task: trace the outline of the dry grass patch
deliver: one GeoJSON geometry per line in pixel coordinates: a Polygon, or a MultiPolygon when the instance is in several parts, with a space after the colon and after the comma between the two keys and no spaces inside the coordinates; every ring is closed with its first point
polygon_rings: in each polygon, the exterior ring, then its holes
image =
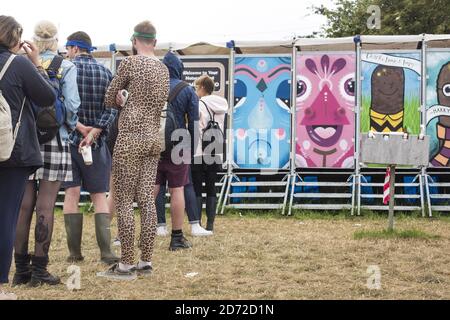
{"type": "MultiPolygon", "coordinates": [[[[396,220],[396,225],[400,230],[414,229],[438,236],[440,239],[402,238],[353,239],[355,232],[375,230],[384,228],[387,220],[356,218],[304,219],[272,217],[244,217],[229,215],[218,217],[214,237],[194,238],[190,236],[188,225],[184,226],[187,236],[193,243],[193,249],[180,252],[168,252],[169,238],[157,238],[154,255],[154,274],[131,282],[113,281],[97,277],[96,273],[107,268],[98,262],[99,254],[96,243],[92,215],[86,215],[83,239],[83,253],[86,260],[79,265],[81,269],[81,290],[71,292],[65,286],[34,288],[21,287],[14,290],[21,299],[334,299],[450,299],[450,254],[450,222],[441,220],[413,219],[396,220]],[[381,271],[382,290],[369,290],[366,285],[369,276],[366,272],[369,265],[378,265],[381,271]],[[189,273],[199,273],[193,277],[185,277],[189,273]]],[[[53,240],[50,252],[51,264],[49,269],[67,282],[69,264],[65,261],[67,252],[63,216],[57,215],[53,240]]],[[[114,235],[117,228],[113,225],[114,235]]]]}

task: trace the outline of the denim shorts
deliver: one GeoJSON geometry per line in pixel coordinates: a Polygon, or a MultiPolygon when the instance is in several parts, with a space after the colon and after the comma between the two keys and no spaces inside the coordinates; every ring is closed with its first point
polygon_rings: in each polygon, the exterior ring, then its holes
{"type": "Polygon", "coordinates": [[[81,186],[83,191],[86,191],[90,193],[103,193],[108,192],[112,165],[111,155],[106,144],[102,143],[100,147],[92,150],[93,165],[85,165],[82,155],[78,152],[78,148],[76,146],[70,145],[70,150],[72,158],[72,163],[73,181],[67,182],[62,185],[65,189],[73,187],[77,187],[81,186]]]}

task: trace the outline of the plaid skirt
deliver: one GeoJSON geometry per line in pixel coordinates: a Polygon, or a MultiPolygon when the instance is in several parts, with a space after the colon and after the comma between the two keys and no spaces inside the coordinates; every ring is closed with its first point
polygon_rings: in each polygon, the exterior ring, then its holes
{"type": "Polygon", "coordinates": [[[29,177],[29,180],[35,180],[58,181],[64,182],[73,180],[72,169],[72,160],[68,142],[62,142],[63,151],[59,151],[58,140],[58,135],[50,141],[39,146],[44,163],[43,167],[39,168],[34,174],[29,177]]]}

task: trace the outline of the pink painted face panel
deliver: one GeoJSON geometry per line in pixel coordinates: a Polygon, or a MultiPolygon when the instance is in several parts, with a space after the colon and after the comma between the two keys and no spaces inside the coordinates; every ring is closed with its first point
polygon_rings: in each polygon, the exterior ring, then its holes
{"type": "Polygon", "coordinates": [[[315,53],[313,54],[301,54],[297,56],[297,94],[296,113],[297,117],[296,124],[297,135],[296,148],[296,167],[320,167],[351,168],[355,165],[353,159],[354,147],[355,118],[353,109],[355,104],[355,54],[346,54],[334,53],[324,54],[315,53]]]}

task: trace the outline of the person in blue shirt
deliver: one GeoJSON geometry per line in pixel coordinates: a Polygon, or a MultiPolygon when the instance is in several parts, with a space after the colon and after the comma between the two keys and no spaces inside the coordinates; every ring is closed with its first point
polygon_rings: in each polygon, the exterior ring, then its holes
{"type": "MultiPolygon", "coordinates": [[[[199,118],[199,100],[194,91],[193,87],[185,87],[175,99],[173,103],[175,107],[175,115],[181,128],[187,126],[192,139],[194,136],[194,124],[199,118]]],[[[189,165],[176,166],[175,168],[183,168],[187,167],[188,175],[188,179],[183,189],[185,208],[191,228],[191,236],[211,236],[212,232],[204,229],[200,224],[201,212],[201,208],[198,208],[197,200],[192,181],[191,166],[189,165]]],[[[163,61],[169,70],[170,76],[170,87],[172,91],[181,81],[184,68],[182,61],[170,51],[165,56],[163,61]]],[[[157,214],[158,218],[157,235],[162,236],[167,236],[168,234],[166,227],[165,210],[166,196],[166,184],[163,180],[156,199],[157,214]]],[[[163,161],[161,169],[163,169],[167,161],[163,161]]],[[[170,176],[166,179],[169,180],[170,176]]]]}
{"type": "MultiPolygon", "coordinates": [[[[169,250],[173,251],[192,247],[192,245],[183,235],[182,229],[184,218],[184,213],[186,206],[195,206],[191,211],[195,214],[197,212],[196,203],[196,199],[190,176],[190,163],[186,163],[184,160],[178,164],[174,160],[170,151],[166,151],[162,154],[158,167],[155,190],[158,196],[156,202],[160,217],[164,214],[164,210],[160,209],[164,207],[164,197],[166,182],[171,196],[171,215],[172,226],[171,239],[169,250]],[[185,188],[189,188],[190,193],[185,193],[185,188]],[[191,197],[185,199],[186,194],[191,197]]],[[[192,86],[189,85],[181,89],[171,103],[174,111],[174,115],[180,128],[187,128],[191,137],[194,137],[194,124],[198,119],[198,98],[192,86]]],[[[170,80],[170,90],[175,91],[178,85],[182,82],[181,78],[184,67],[182,62],[173,52],[168,52],[164,57],[163,62],[169,70],[170,80]]],[[[195,218],[199,228],[199,218],[195,218]]],[[[160,225],[159,228],[166,228],[160,225]]],[[[192,149],[188,151],[192,153],[192,149]]]]}

